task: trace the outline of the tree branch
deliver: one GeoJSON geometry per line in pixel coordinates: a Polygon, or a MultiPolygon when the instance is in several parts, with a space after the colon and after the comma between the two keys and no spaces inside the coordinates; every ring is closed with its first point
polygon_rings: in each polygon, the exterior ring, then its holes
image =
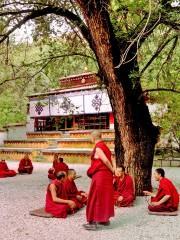
{"type": "Polygon", "coordinates": [[[15,5],[26,6],[24,5],[29,6],[27,5],[41,6],[46,7],[44,6],[48,7],[46,6],[52,6],[52,4],[48,4],[42,3],[38,2],[40,3],[36,2],[30,2],[26,3],[19,1],[13,1],[13,2],[2,4],[1,3],[0,8],[3,8],[9,6],[15,5]]]}
{"type": "Polygon", "coordinates": [[[34,9],[25,9],[23,10],[17,11],[13,11],[1,12],[0,15],[1,17],[11,15],[11,16],[18,15],[25,13],[29,13],[34,11],[34,9]]]}
{"type": "Polygon", "coordinates": [[[36,63],[48,60],[51,60],[60,58],[69,57],[78,56],[92,59],[92,60],[96,61],[97,60],[93,57],[82,53],[69,53],[71,54],[67,54],[52,56],[45,58],[41,58],[43,59],[38,60],[25,64],[21,66],[18,67],[26,66],[24,67],[29,66],[36,63]]]}
{"type": "MultiPolygon", "coordinates": [[[[1,43],[8,38],[7,37],[17,29],[30,20],[34,19],[38,17],[50,14],[54,14],[59,16],[64,17],[71,21],[81,32],[81,33],[86,40],[91,44],[91,41],[89,32],[85,24],[81,18],[72,12],[66,9],[61,8],[57,7],[44,7],[46,8],[36,10],[36,9],[31,10],[31,13],[23,18],[6,33],[4,34],[0,40],[0,44],[1,43]]],[[[19,13],[23,13],[23,9],[22,11],[19,11],[19,13]]],[[[14,12],[13,14],[18,14],[16,11],[16,13],[14,12]]],[[[11,14],[10,12],[9,15],[11,15],[11,14]]],[[[26,11],[25,9],[24,11],[26,11]]]]}
{"type": "Polygon", "coordinates": [[[14,67],[27,67],[33,64],[43,61],[47,61],[34,75],[30,76],[30,80],[28,82],[43,70],[50,62],[59,58],[78,56],[91,58],[92,59],[95,61],[96,61],[96,59],[92,57],[85,54],[77,53],[72,53],[70,54],[66,54],[53,56],[46,58],[45,58],[31,62],[32,63],[25,64],[21,66],[13,65],[11,64],[13,71],[13,78],[7,79],[2,82],[0,82],[0,86],[1,86],[7,82],[14,81],[20,79],[24,79],[22,78],[26,79],[28,77],[23,77],[19,76],[15,77],[14,67]]]}
{"type": "Polygon", "coordinates": [[[170,38],[166,41],[160,44],[154,54],[144,67],[141,71],[140,74],[140,78],[142,75],[145,71],[157,57],[168,44],[170,42],[174,39],[178,38],[178,36],[176,35],[170,38]]]}
{"type": "MultiPolygon", "coordinates": [[[[162,9],[159,11],[155,12],[151,15],[151,19],[149,20],[145,30],[142,35],[140,41],[140,47],[147,38],[154,30],[158,25],[163,24],[172,28],[176,31],[179,31],[180,29],[180,24],[174,20],[172,20],[172,16],[171,16],[172,10],[173,12],[177,13],[176,12],[178,13],[178,7],[173,7],[168,3],[170,2],[166,0],[161,2],[162,6],[162,9]],[[171,7],[171,11],[166,8],[170,6],[171,7]]],[[[144,27],[147,21],[148,17],[148,13],[147,11],[143,11],[144,13],[144,17],[131,33],[130,37],[136,39],[139,35],[144,27]]]]}
{"type": "Polygon", "coordinates": [[[160,91],[164,91],[176,93],[180,93],[180,91],[175,89],[161,88],[155,88],[151,89],[147,89],[143,91],[143,93],[150,92],[160,91]]]}

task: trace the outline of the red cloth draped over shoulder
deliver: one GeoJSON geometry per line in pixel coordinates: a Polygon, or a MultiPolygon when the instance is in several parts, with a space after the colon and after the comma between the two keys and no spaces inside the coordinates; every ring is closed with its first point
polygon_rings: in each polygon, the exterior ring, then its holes
{"type": "Polygon", "coordinates": [[[46,204],[45,208],[46,212],[51,213],[54,217],[61,218],[66,218],[68,213],[70,210],[68,204],[61,203],[57,203],[53,201],[50,189],[50,185],[53,184],[56,186],[56,191],[57,197],[62,199],[67,200],[68,198],[64,188],[63,183],[61,183],[56,179],[54,180],[53,180],[51,184],[48,185],[46,196],[46,204]]]}
{"type": "Polygon", "coordinates": [[[175,211],[178,209],[179,203],[179,195],[177,191],[177,190],[174,185],[170,180],[166,178],[162,178],[160,181],[159,187],[158,190],[156,197],[152,197],[151,200],[151,202],[157,202],[161,200],[165,195],[170,195],[171,197],[164,203],[157,206],[150,206],[148,207],[150,211],[175,211]]]}
{"type": "Polygon", "coordinates": [[[112,163],[111,156],[111,152],[107,146],[103,141],[99,141],[101,142],[98,142],[95,146],[91,155],[91,165],[87,172],[87,175],[90,177],[95,173],[98,171],[103,170],[107,170],[109,171],[108,167],[103,163],[101,159],[94,159],[95,151],[96,153],[96,148],[99,148],[103,151],[107,158],[110,162],[111,163],[112,163]]]}
{"type": "Polygon", "coordinates": [[[82,199],[77,199],[76,195],[77,196],[79,195],[81,196],[82,191],[78,191],[77,187],[74,180],[71,180],[67,178],[65,182],[64,183],[64,187],[69,200],[71,200],[75,202],[77,209],[78,209],[82,208],[87,201],[87,198],[83,196],[82,195],[82,199]]]}
{"type": "Polygon", "coordinates": [[[53,163],[53,168],[50,168],[48,171],[48,178],[52,180],[55,180],[56,179],[56,175],[59,171],[63,171],[67,173],[69,169],[68,165],[67,164],[63,162],[59,162],[56,160],[54,160],[53,163]]]}
{"type": "Polygon", "coordinates": [[[120,206],[118,207],[123,207],[132,206],[133,202],[135,198],[134,184],[133,183],[132,177],[127,174],[125,174],[124,178],[122,180],[118,177],[114,177],[114,195],[115,205],[120,206]],[[120,203],[118,200],[118,197],[121,196],[123,197],[123,199],[120,203]]]}
{"type": "Polygon", "coordinates": [[[102,141],[101,141],[96,144],[92,154],[91,161],[91,165],[87,172],[88,176],[89,176],[93,179],[92,180],[88,197],[86,212],[87,221],[90,222],[108,222],[110,218],[114,216],[114,202],[113,195],[114,197],[113,186],[113,174],[108,168],[102,161],[101,159],[95,159],[94,157],[96,150],[96,148],[100,148],[104,153],[109,161],[112,162],[111,159],[111,152],[104,142],[102,141]]]}
{"type": "Polygon", "coordinates": [[[18,171],[20,173],[26,173],[31,174],[33,170],[33,168],[32,161],[30,159],[26,159],[24,158],[20,160],[18,171]]]}
{"type": "Polygon", "coordinates": [[[62,162],[56,162],[52,164],[54,165],[53,166],[55,170],[55,173],[58,173],[59,171],[63,171],[67,173],[69,169],[68,165],[66,163],[62,162]]]}
{"type": "Polygon", "coordinates": [[[8,167],[6,162],[4,161],[5,162],[0,162],[0,178],[11,177],[15,176],[16,174],[17,173],[13,170],[10,170],[8,167]]]}

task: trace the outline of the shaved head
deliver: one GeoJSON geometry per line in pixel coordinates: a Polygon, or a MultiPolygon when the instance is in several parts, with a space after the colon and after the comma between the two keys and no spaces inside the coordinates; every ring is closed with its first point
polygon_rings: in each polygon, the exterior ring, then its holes
{"type": "Polygon", "coordinates": [[[115,171],[115,174],[116,176],[121,178],[124,177],[125,173],[125,167],[123,165],[119,165],[119,167],[118,165],[115,171]]]}
{"type": "Polygon", "coordinates": [[[68,169],[68,175],[70,175],[75,173],[77,172],[73,169],[68,169]]]}
{"type": "Polygon", "coordinates": [[[94,142],[98,140],[101,140],[102,138],[102,133],[99,131],[96,130],[91,133],[91,138],[92,142],[94,142]]]}
{"type": "Polygon", "coordinates": [[[68,178],[71,179],[75,180],[76,178],[76,171],[73,169],[69,169],[68,172],[68,178]]]}
{"type": "Polygon", "coordinates": [[[66,177],[66,173],[64,171],[60,171],[56,174],[56,178],[59,180],[65,179],[66,177]]]}

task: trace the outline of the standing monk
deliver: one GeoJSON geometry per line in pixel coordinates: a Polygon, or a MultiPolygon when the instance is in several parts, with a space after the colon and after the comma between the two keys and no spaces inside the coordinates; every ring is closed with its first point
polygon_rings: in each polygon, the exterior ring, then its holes
{"type": "Polygon", "coordinates": [[[135,194],[133,181],[131,176],[125,173],[125,169],[124,166],[118,166],[115,172],[114,183],[114,195],[115,205],[119,207],[128,207],[133,205],[133,202],[135,198],[135,194]]]}
{"type": "Polygon", "coordinates": [[[113,186],[113,175],[114,171],[111,158],[111,152],[104,142],[103,142],[101,137],[101,133],[97,131],[93,131],[91,135],[91,139],[95,146],[91,158],[91,165],[87,172],[87,174],[92,180],[88,197],[86,212],[86,217],[88,223],[83,225],[86,230],[96,230],[103,225],[106,226],[110,225],[109,219],[114,216],[114,202],[113,195],[114,197],[113,186]]]}
{"type": "Polygon", "coordinates": [[[0,178],[11,177],[15,176],[16,174],[17,173],[13,170],[11,170],[9,169],[5,160],[1,160],[0,163],[0,178]]]}
{"type": "Polygon", "coordinates": [[[19,174],[23,174],[25,173],[32,174],[33,168],[32,161],[30,159],[28,154],[26,153],[23,159],[20,160],[19,166],[18,170],[19,174]]]}
{"type": "Polygon", "coordinates": [[[69,200],[71,200],[75,202],[77,209],[79,209],[81,208],[86,204],[87,200],[87,194],[85,192],[79,191],[78,190],[74,180],[76,179],[76,171],[73,169],[69,169],[68,171],[68,175],[66,181],[64,183],[64,187],[69,200]]]}
{"type": "Polygon", "coordinates": [[[171,181],[167,178],[165,178],[165,171],[161,168],[159,168],[155,170],[154,176],[155,180],[159,182],[159,187],[157,193],[155,194],[148,191],[144,191],[144,194],[147,196],[151,196],[151,202],[149,206],[148,207],[149,211],[156,212],[172,212],[178,210],[179,202],[179,195],[175,187],[171,181]]]}
{"type": "Polygon", "coordinates": [[[68,213],[72,213],[76,206],[74,202],[70,200],[69,201],[63,185],[66,178],[66,173],[64,172],[60,172],[56,174],[56,179],[54,180],[48,185],[46,197],[46,204],[45,208],[46,212],[51,213],[54,217],[61,218],[66,218],[68,213]]]}

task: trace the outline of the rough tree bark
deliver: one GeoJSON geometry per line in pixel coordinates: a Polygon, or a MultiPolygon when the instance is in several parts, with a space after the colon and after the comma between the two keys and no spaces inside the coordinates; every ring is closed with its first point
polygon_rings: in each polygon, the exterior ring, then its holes
{"type": "MultiPolygon", "coordinates": [[[[136,195],[142,195],[142,190],[151,190],[151,172],[153,161],[154,149],[158,133],[158,129],[153,124],[147,107],[143,97],[143,93],[138,75],[138,64],[136,56],[133,60],[126,64],[116,68],[120,61],[120,56],[129,42],[123,40],[119,41],[114,35],[107,8],[108,8],[108,1],[97,1],[77,0],[78,3],[81,9],[90,32],[91,40],[91,46],[97,58],[99,66],[101,79],[106,86],[115,118],[115,151],[117,164],[124,164],[127,171],[134,176],[136,188],[136,195]]],[[[126,60],[130,60],[137,50],[135,46],[132,46],[126,60]]]]}

